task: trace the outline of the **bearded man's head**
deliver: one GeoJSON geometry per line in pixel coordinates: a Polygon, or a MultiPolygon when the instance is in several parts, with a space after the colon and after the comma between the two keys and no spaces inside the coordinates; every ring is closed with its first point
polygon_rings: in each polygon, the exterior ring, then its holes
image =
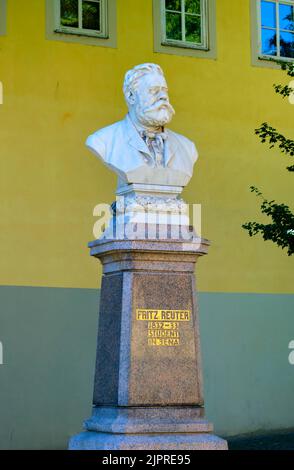
{"type": "Polygon", "coordinates": [[[161,67],[155,64],[146,63],[135,67],[126,74],[123,88],[126,101],[130,112],[134,114],[138,122],[145,127],[163,127],[171,121],[175,112],[169,101],[168,90],[167,84],[161,67]]]}

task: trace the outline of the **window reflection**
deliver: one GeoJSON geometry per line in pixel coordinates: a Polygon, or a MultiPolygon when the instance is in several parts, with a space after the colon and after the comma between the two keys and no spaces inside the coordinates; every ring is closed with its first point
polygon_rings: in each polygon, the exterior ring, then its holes
{"type": "Polygon", "coordinates": [[[262,28],[262,53],[268,55],[273,55],[273,56],[277,55],[276,36],[276,35],[275,31],[270,30],[262,28]]]}
{"type": "Polygon", "coordinates": [[[265,55],[274,56],[278,56],[286,58],[294,58],[294,2],[271,1],[263,0],[260,2],[261,24],[261,53],[265,55]]]}
{"type": "Polygon", "coordinates": [[[261,20],[262,26],[270,27],[275,28],[276,26],[276,3],[274,2],[262,1],[261,4],[261,20]]]}

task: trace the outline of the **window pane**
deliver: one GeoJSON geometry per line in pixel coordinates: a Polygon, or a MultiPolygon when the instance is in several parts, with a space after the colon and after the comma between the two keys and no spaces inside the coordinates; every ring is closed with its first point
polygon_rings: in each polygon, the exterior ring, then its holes
{"type": "Polygon", "coordinates": [[[60,5],[60,12],[61,24],[62,26],[73,27],[79,27],[78,14],[78,0],[61,0],[60,5]]]}
{"type": "Polygon", "coordinates": [[[185,40],[189,42],[197,43],[201,43],[201,18],[198,16],[194,16],[186,15],[186,36],[185,40]]]}
{"type": "Polygon", "coordinates": [[[169,10],[181,11],[181,0],[167,0],[165,1],[166,7],[166,9],[169,10]]]}
{"type": "Polygon", "coordinates": [[[167,11],[166,16],[166,35],[167,39],[182,40],[181,18],[181,13],[168,13],[167,11]]]}
{"type": "Polygon", "coordinates": [[[100,2],[96,2],[86,1],[83,0],[82,6],[83,8],[83,16],[82,25],[84,29],[88,29],[100,31],[100,2]]]}
{"type": "Polygon", "coordinates": [[[290,33],[281,32],[280,35],[280,54],[283,58],[284,57],[294,58],[294,33],[290,33]]]}
{"type": "Polygon", "coordinates": [[[274,2],[262,1],[261,4],[261,20],[262,26],[272,27],[275,28],[276,26],[276,5],[274,2]]]}
{"type": "Polygon", "coordinates": [[[193,13],[200,14],[201,12],[201,4],[200,0],[185,0],[185,11],[188,13],[193,13]]]}
{"type": "Polygon", "coordinates": [[[266,29],[262,29],[262,53],[264,54],[271,55],[275,56],[277,54],[276,39],[276,33],[277,32],[266,29]]]}
{"type": "Polygon", "coordinates": [[[280,4],[279,9],[280,7],[280,28],[283,29],[294,30],[294,14],[293,16],[294,9],[292,5],[280,4]]]}

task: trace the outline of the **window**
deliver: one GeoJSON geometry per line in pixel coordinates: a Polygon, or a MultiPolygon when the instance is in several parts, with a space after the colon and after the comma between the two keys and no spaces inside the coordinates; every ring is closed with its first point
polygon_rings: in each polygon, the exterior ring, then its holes
{"type": "Polygon", "coordinates": [[[279,68],[279,66],[268,59],[275,59],[285,61],[294,61],[294,0],[251,0],[252,58],[252,64],[257,66],[279,68]]]}
{"type": "Polygon", "coordinates": [[[216,58],[215,21],[216,0],[153,0],[154,18],[154,32],[155,52],[159,52],[209,58],[216,58]]]}
{"type": "Polygon", "coordinates": [[[168,44],[176,46],[183,47],[203,49],[207,49],[207,21],[206,0],[162,0],[162,18],[163,22],[162,35],[162,40],[163,44],[168,44]]]}
{"type": "Polygon", "coordinates": [[[275,1],[261,0],[259,7],[260,8],[259,15],[259,52],[261,56],[288,59],[294,59],[294,1],[275,1]]]}
{"type": "Polygon", "coordinates": [[[46,12],[47,24],[46,33],[47,39],[71,42],[77,42],[90,45],[97,45],[105,47],[116,47],[116,0],[46,0],[46,12]]]}
{"type": "Polygon", "coordinates": [[[56,17],[57,21],[56,27],[56,31],[65,33],[87,35],[92,36],[107,37],[107,0],[60,0],[55,3],[58,9],[56,17]]]}
{"type": "Polygon", "coordinates": [[[0,36],[6,34],[6,0],[0,0],[0,36]]]}

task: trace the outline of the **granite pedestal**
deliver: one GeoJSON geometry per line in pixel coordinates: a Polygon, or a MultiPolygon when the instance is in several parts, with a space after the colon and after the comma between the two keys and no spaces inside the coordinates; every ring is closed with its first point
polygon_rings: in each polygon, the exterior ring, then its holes
{"type": "Polygon", "coordinates": [[[96,240],[90,244],[91,254],[102,262],[103,272],[98,330],[97,353],[92,417],[84,423],[85,432],[71,438],[68,449],[101,449],[105,450],[134,449],[138,450],[227,449],[227,442],[213,434],[213,426],[205,419],[204,408],[198,315],[194,271],[197,258],[207,253],[209,243],[205,240],[194,238],[190,240],[96,240]]]}

